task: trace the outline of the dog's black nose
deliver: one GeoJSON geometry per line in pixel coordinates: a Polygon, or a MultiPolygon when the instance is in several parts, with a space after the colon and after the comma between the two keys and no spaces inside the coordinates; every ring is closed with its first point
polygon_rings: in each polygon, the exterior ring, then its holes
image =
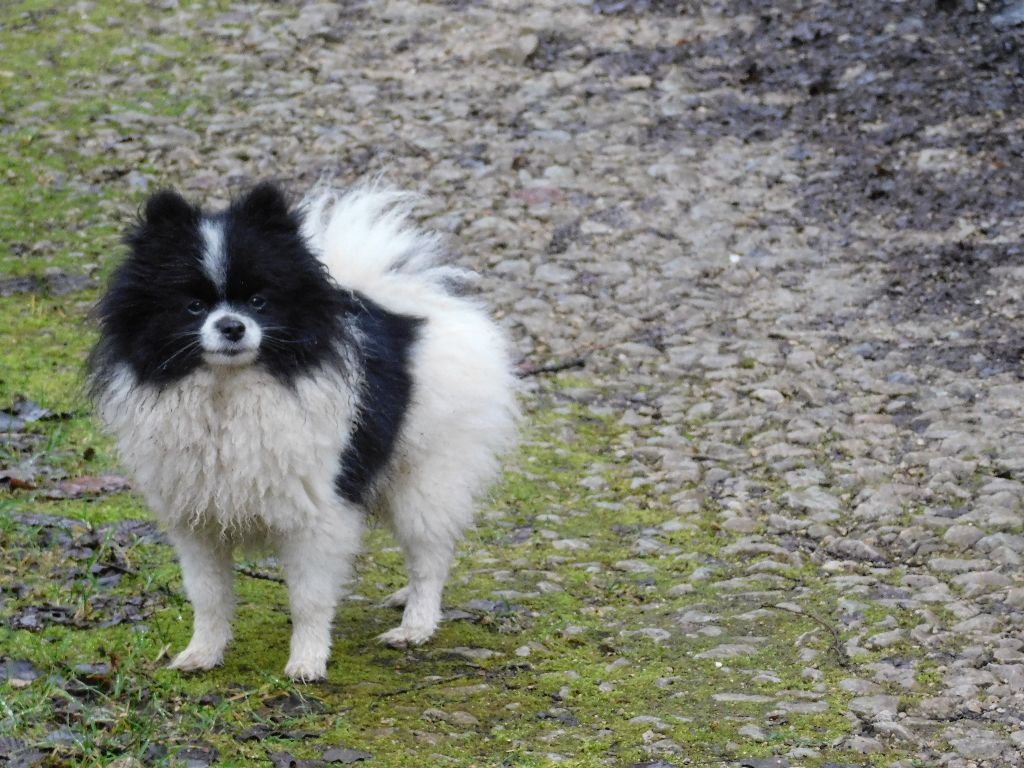
{"type": "Polygon", "coordinates": [[[245,324],[236,318],[230,317],[222,317],[215,322],[216,329],[226,338],[232,342],[236,342],[242,339],[245,334],[245,324]]]}

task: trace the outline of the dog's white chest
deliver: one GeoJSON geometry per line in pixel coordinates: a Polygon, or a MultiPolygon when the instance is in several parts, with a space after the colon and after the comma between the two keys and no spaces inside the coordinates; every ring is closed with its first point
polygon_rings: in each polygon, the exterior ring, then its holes
{"type": "Polygon", "coordinates": [[[210,525],[241,532],[254,527],[283,531],[303,526],[337,502],[333,487],[342,450],[352,426],[353,402],[348,388],[338,375],[304,379],[290,389],[260,370],[249,368],[240,371],[214,372],[202,370],[160,392],[113,387],[100,412],[117,437],[122,457],[154,511],[167,525],[210,525]]]}

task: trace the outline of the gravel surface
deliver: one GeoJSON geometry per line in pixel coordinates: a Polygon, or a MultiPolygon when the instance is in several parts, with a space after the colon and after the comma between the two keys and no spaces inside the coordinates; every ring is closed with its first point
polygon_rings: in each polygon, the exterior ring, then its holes
{"type": "MultiPolygon", "coordinates": [[[[212,204],[259,178],[277,177],[296,193],[324,174],[346,183],[373,173],[423,193],[422,219],[450,236],[459,261],[482,272],[480,287],[531,366],[585,359],[582,370],[527,380],[528,398],[571,419],[581,410],[616,422],[616,448],[632,473],[626,492],[607,488],[599,471],[579,480],[593,503],[615,504],[647,493],[667,499],[673,514],[659,526],[623,533],[633,549],[612,568],[637,579],[674,556],[662,537],[713,510],[724,542],[718,557],[702,561],[668,596],[710,581],[729,599],[676,617],[669,626],[624,627],[656,642],[683,631],[717,638],[699,657],[724,663],[754,653],[763,638],[720,630],[753,611],[744,594],[796,615],[812,613],[834,647],[805,653],[807,689],[778,698],[722,689],[714,701],[762,705],[765,714],[739,731],[755,745],[778,718],[824,708],[835,691],[845,692],[850,734],[839,747],[859,756],[901,750],[903,766],[1024,766],[1024,582],[1020,567],[1024,553],[1024,427],[1019,308],[1023,294],[1020,83],[1024,68],[1024,27],[999,22],[972,2],[693,2],[658,0],[247,4],[213,16],[189,10],[154,13],[153,30],[216,39],[219,56],[170,59],[167,86],[214,108],[197,108],[189,124],[128,109],[108,115],[95,151],[109,154],[112,167],[159,167],[160,177],[133,170],[117,181],[134,191],[171,183],[212,204]],[[814,575],[805,582],[785,576],[788,567],[814,575]]],[[[552,514],[551,553],[585,565],[588,540],[552,514]]],[[[673,753],[651,715],[651,758],[673,753]]],[[[93,84],[102,90],[131,76],[127,65],[93,84]]],[[[786,760],[815,759],[797,748],[786,760]]]]}

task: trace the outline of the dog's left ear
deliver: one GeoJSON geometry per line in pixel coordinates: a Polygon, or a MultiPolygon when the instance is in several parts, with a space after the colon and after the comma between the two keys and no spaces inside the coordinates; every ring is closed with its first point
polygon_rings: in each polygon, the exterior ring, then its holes
{"type": "Polygon", "coordinates": [[[273,183],[265,182],[255,187],[233,205],[236,213],[256,225],[266,229],[290,231],[298,231],[298,219],[290,209],[283,192],[273,183]]]}

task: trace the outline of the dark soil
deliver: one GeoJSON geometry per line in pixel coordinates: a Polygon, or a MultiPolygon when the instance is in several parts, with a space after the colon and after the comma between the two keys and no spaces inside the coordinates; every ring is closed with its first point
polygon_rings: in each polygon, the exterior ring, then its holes
{"type": "MultiPolygon", "coordinates": [[[[1004,220],[1024,213],[1024,202],[1018,193],[1024,139],[1011,123],[1020,113],[1024,67],[1024,28],[995,28],[988,13],[966,10],[961,3],[948,12],[942,3],[917,3],[896,16],[887,2],[728,3],[727,14],[748,13],[758,18],[754,31],[702,41],[680,41],[676,61],[707,87],[738,87],[739,94],[688,120],[662,136],[692,139],[692,130],[719,138],[724,133],[755,141],[787,135],[826,151],[812,153],[829,161],[819,167],[805,166],[804,212],[833,226],[876,217],[888,226],[944,230],[961,218],[974,217],[989,230],[998,231],[1004,220]],[[915,155],[925,150],[956,149],[969,159],[950,172],[921,167],[915,155]],[[765,103],[769,93],[786,93],[796,100],[787,106],[765,103]]],[[[651,58],[665,58],[664,52],[655,51],[651,58]]]]}
{"type": "Polygon", "coordinates": [[[981,12],[972,3],[930,2],[902,6],[897,14],[884,2],[789,2],[773,4],[735,0],[716,9],[726,15],[749,14],[757,20],[752,31],[703,40],[681,40],[672,55],[660,49],[643,52],[655,73],[676,65],[707,88],[727,89],[680,121],[654,123],[645,139],[664,143],[693,142],[694,134],[716,139],[726,134],[751,143],[782,138],[795,144],[788,158],[800,164],[801,221],[822,226],[843,244],[861,241],[856,251],[873,253],[887,278],[871,309],[897,323],[941,316],[961,329],[949,343],[917,343],[909,348],[912,359],[957,370],[975,369],[984,374],[1019,369],[1024,346],[1017,323],[1007,318],[996,269],[1024,265],[1024,251],[1012,232],[1024,211],[1021,180],[1024,169],[1024,137],[1019,130],[1024,70],[1024,26],[998,27],[992,23],[993,10],[981,12]],[[875,227],[935,234],[948,242],[939,248],[894,248],[884,241],[864,243],[863,230],[875,227]],[[960,229],[967,234],[949,244],[948,232],[960,229]]]}
{"type": "Polygon", "coordinates": [[[24,569],[20,578],[0,579],[0,619],[12,628],[39,631],[51,625],[68,625],[80,628],[112,626],[123,623],[140,623],[167,600],[160,590],[138,594],[115,594],[113,590],[120,585],[123,577],[137,574],[141,551],[137,547],[163,542],[162,536],[152,524],[139,520],[129,520],[92,528],[79,521],[43,514],[9,514],[6,530],[0,532],[0,545],[10,557],[19,559],[24,569]],[[63,600],[54,603],[49,596],[54,587],[59,585],[63,600]],[[14,598],[3,602],[2,597],[14,598]]]}
{"type": "MultiPolygon", "coordinates": [[[[1019,368],[1023,342],[999,300],[1000,277],[992,269],[1024,265],[1024,251],[1011,233],[1023,213],[1024,136],[1019,129],[1024,78],[1024,26],[998,26],[992,21],[1000,6],[981,12],[973,2],[935,0],[893,8],[888,2],[766,2],[731,0],[700,8],[691,3],[638,0],[601,0],[590,4],[595,13],[745,16],[753,23],[720,36],[677,40],[674,45],[610,50],[588,46],[585,39],[554,30],[540,36],[539,46],[526,63],[535,70],[573,69],[597,63],[612,78],[644,74],[656,82],[676,68],[709,93],[681,116],[656,116],[636,135],[639,142],[675,147],[711,144],[728,135],[750,144],[781,139],[792,145],[787,157],[798,165],[801,224],[820,226],[832,238],[826,247],[871,254],[886,283],[866,309],[897,323],[938,316],[962,325],[960,336],[948,344],[918,344],[908,350],[919,361],[960,370],[995,372],[1019,368]],[[862,233],[879,230],[929,232],[946,245],[908,249],[862,233]],[[948,232],[967,232],[950,244],[948,232]]],[[[857,318],[828,316],[819,322],[841,328],[857,318]]],[[[548,246],[554,254],[564,249],[569,230],[548,246]]]]}

